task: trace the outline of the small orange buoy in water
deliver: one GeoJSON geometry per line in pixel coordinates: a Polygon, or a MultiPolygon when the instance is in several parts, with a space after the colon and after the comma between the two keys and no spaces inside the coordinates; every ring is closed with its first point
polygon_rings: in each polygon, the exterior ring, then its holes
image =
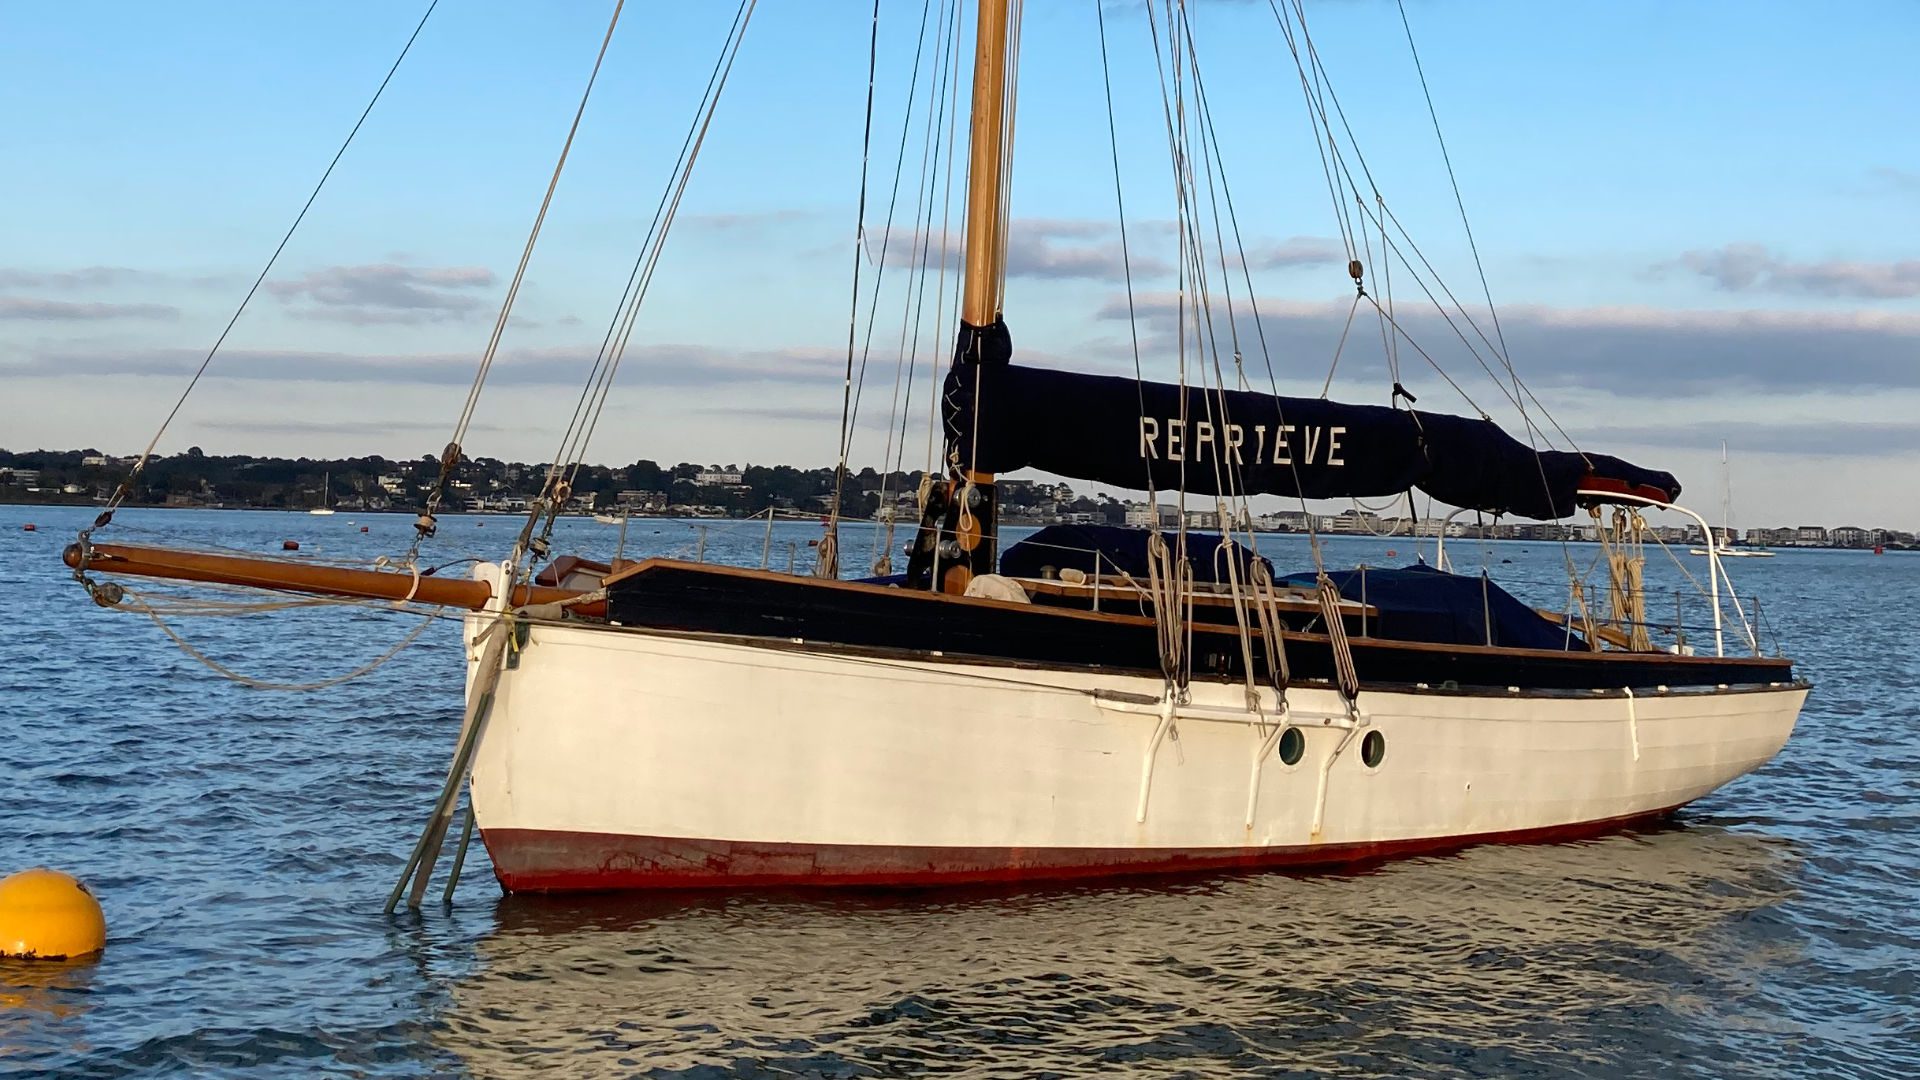
{"type": "Polygon", "coordinates": [[[32,532],[37,531],[37,526],[33,523],[26,523],[23,527],[23,531],[28,532],[32,532]]]}
{"type": "Polygon", "coordinates": [[[368,533],[370,529],[366,526],[361,526],[359,530],[362,533],[368,533]]]}
{"type": "Polygon", "coordinates": [[[84,885],[68,875],[44,868],[33,868],[0,880],[0,956],[47,960],[75,959],[101,952],[106,942],[106,927],[100,905],[84,885]]]}
{"type": "Polygon", "coordinates": [[[283,541],[282,548],[288,551],[298,551],[300,548],[299,542],[289,539],[283,541]]]}

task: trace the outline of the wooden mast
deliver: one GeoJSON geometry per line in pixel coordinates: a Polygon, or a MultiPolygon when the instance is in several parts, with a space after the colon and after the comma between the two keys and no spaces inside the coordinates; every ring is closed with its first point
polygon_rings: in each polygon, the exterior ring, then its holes
{"type": "Polygon", "coordinates": [[[961,317],[974,328],[988,327],[1001,315],[1001,269],[1004,262],[1002,210],[1006,174],[1003,156],[1006,126],[1006,91],[1008,83],[1008,0],[980,0],[977,22],[970,144],[965,249],[965,275],[961,317]]]}
{"type": "MultiPolygon", "coordinates": [[[[1010,113],[1008,91],[1018,73],[1012,69],[1011,0],[979,0],[976,31],[967,195],[964,278],[959,339],[954,364],[957,378],[977,378],[980,363],[1004,363],[1011,346],[1001,319],[1004,277],[1010,113]]],[[[919,531],[910,552],[908,580],[950,593],[963,593],[974,575],[993,572],[997,561],[997,505],[992,474],[972,470],[968,461],[961,461],[928,495],[919,531]]]]}

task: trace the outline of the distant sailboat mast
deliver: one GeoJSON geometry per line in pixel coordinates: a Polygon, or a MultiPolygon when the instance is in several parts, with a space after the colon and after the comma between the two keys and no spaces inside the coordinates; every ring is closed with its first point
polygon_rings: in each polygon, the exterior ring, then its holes
{"type": "Polygon", "coordinates": [[[1727,444],[1723,439],[1722,446],[1722,533],[1717,546],[1723,549],[1731,548],[1733,544],[1733,535],[1730,522],[1731,493],[1730,486],[1730,469],[1727,444]]]}
{"type": "Polygon", "coordinates": [[[336,512],[330,507],[330,471],[323,473],[323,484],[321,494],[322,498],[320,506],[309,511],[311,515],[323,516],[332,515],[336,512]]]}
{"type": "Polygon", "coordinates": [[[1753,545],[1735,546],[1734,535],[1731,525],[1731,482],[1727,443],[1723,439],[1722,446],[1722,524],[1718,535],[1708,537],[1706,547],[1690,549],[1690,554],[1697,556],[1714,555],[1720,557],[1765,558],[1773,556],[1773,552],[1753,545]]]}

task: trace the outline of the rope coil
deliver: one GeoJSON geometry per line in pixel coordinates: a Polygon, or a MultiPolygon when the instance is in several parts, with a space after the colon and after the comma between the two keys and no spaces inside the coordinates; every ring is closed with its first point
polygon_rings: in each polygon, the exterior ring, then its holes
{"type": "Polygon", "coordinates": [[[1351,712],[1360,690],[1360,684],[1341,610],[1342,598],[1337,587],[1323,571],[1318,577],[1318,598],[1332,651],[1337,685],[1351,712]]]}

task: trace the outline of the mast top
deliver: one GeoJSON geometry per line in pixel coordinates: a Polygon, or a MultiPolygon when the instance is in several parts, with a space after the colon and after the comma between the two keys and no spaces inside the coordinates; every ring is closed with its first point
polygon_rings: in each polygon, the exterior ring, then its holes
{"type": "Polygon", "coordinates": [[[976,33],[969,158],[964,289],[961,313],[963,320],[976,328],[989,326],[1001,316],[1005,273],[1007,213],[1013,127],[1013,91],[1017,78],[1017,0],[979,0],[976,33]]]}

